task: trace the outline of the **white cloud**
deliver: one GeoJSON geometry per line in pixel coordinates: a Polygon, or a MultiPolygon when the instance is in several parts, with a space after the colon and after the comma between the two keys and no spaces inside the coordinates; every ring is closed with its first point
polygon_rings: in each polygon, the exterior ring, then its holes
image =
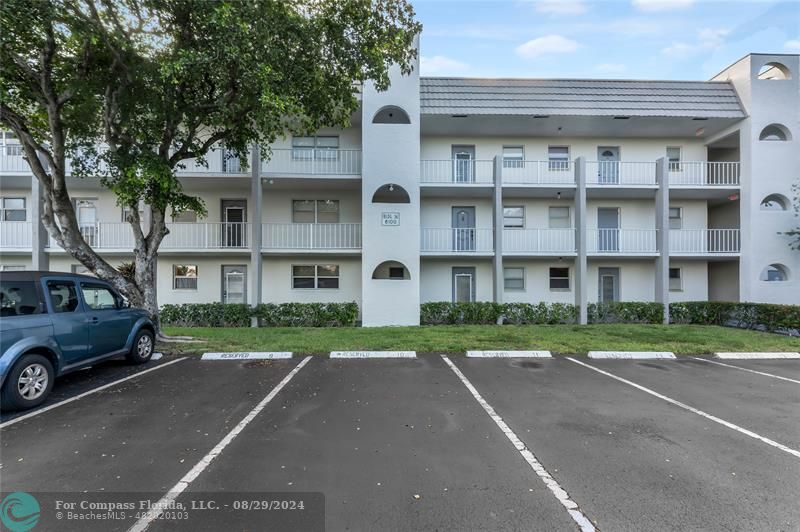
{"type": "Polygon", "coordinates": [[[795,39],[797,40],[790,40],[785,42],[784,45],[784,49],[788,51],[800,51],[800,39],[795,39]]]}
{"type": "Polygon", "coordinates": [[[662,52],[664,55],[675,58],[682,58],[687,57],[694,54],[698,49],[696,46],[683,43],[673,43],[673,44],[663,49],[662,52]]]}
{"type": "Polygon", "coordinates": [[[627,67],[623,64],[615,63],[604,63],[594,66],[595,70],[601,73],[608,74],[619,74],[623,73],[627,71],[627,67]]]}
{"type": "Polygon", "coordinates": [[[662,50],[663,54],[669,57],[676,58],[685,58],[701,52],[706,52],[713,51],[719,48],[724,44],[725,38],[731,31],[723,28],[703,28],[698,31],[697,36],[697,41],[694,43],[676,42],[662,50]]]}
{"type": "Polygon", "coordinates": [[[546,55],[564,53],[570,53],[575,51],[581,46],[575,41],[559,35],[548,35],[530,40],[516,48],[516,53],[521,57],[527,59],[536,59],[542,56],[546,55]]]}
{"type": "Polygon", "coordinates": [[[730,32],[730,30],[721,28],[714,29],[712,28],[706,28],[699,30],[698,37],[700,46],[704,48],[716,48],[720,46],[724,43],[724,39],[730,32]]]}
{"type": "Polygon", "coordinates": [[[587,4],[581,0],[536,0],[535,7],[537,12],[554,16],[575,16],[585,14],[588,10],[587,4]]]}
{"type": "Polygon", "coordinates": [[[421,56],[420,61],[420,66],[421,74],[426,75],[459,75],[470,70],[470,66],[466,63],[440,55],[436,55],[431,57],[421,56]]]}
{"type": "Polygon", "coordinates": [[[692,6],[695,0],[632,0],[632,5],[636,8],[642,11],[653,12],[685,9],[692,6]]]}

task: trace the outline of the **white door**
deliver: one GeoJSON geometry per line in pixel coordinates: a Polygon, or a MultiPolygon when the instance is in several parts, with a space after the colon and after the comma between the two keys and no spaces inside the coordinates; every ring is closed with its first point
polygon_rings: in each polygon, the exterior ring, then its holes
{"type": "Polygon", "coordinates": [[[233,304],[246,303],[246,266],[222,266],[223,286],[222,301],[226,304],[233,304]]]}
{"type": "Polygon", "coordinates": [[[96,206],[93,200],[76,200],[77,218],[79,229],[85,241],[91,246],[97,245],[97,225],[96,206]]]}
{"type": "Polygon", "coordinates": [[[603,184],[619,184],[619,163],[620,159],[618,147],[598,147],[598,183],[603,184]]]}

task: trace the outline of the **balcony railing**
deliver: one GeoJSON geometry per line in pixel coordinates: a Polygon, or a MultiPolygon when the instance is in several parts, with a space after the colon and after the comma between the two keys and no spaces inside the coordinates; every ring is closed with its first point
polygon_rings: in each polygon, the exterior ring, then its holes
{"type": "MultiPolygon", "coordinates": [[[[167,223],[169,234],[165,237],[160,247],[161,250],[216,249],[248,249],[250,240],[250,224],[239,222],[206,222],[204,223],[167,223]]],[[[91,246],[96,249],[132,250],[134,246],[134,239],[130,224],[123,222],[100,222],[92,224],[84,224],[80,225],[80,231],[85,241],[91,246]]],[[[58,244],[51,239],[50,248],[59,248],[58,244]]]]}
{"type": "Polygon", "coordinates": [[[741,248],[740,229],[698,229],[694,230],[669,230],[669,249],[670,255],[734,254],[739,253],[741,248]]]}
{"type": "Polygon", "coordinates": [[[459,185],[494,184],[494,161],[488,160],[443,159],[445,160],[422,160],[420,170],[420,181],[424,184],[454,184],[459,185]]]}
{"type": "Polygon", "coordinates": [[[522,184],[527,185],[575,185],[574,165],[573,161],[526,161],[504,160],[502,170],[502,181],[504,185],[522,184]]]}
{"type": "Polygon", "coordinates": [[[655,229],[587,229],[587,252],[594,254],[652,254],[657,252],[655,229]]]}
{"type": "Polygon", "coordinates": [[[421,233],[421,251],[436,253],[479,253],[493,252],[493,230],[481,228],[422,228],[421,233]]]}
{"type": "Polygon", "coordinates": [[[593,185],[624,186],[631,186],[652,185],[656,185],[656,162],[648,162],[610,161],[587,161],[587,184],[593,185]]]}
{"type": "Polygon", "coordinates": [[[315,224],[299,223],[293,224],[263,223],[262,228],[262,249],[267,250],[356,250],[361,249],[361,223],[315,224]]]}
{"type": "Polygon", "coordinates": [[[680,162],[669,164],[669,186],[693,186],[697,187],[714,186],[738,186],[740,182],[740,162],[680,162]]]}
{"type": "Polygon", "coordinates": [[[233,156],[227,149],[217,148],[208,153],[205,159],[206,165],[201,164],[198,160],[194,159],[185,160],[180,164],[185,168],[180,168],[176,171],[178,175],[187,174],[240,174],[244,175],[249,174],[249,168],[248,161],[233,156]]]}
{"type": "Polygon", "coordinates": [[[16,222],[2,221],[0,224],[0,249],[13,250],[13,249],[30,250],[32,247],[32,222],[16,222]]]}
{"type": "Polygon", "coordinates": [[[559,253],[574,253],[576,250],[574,229],[503,229],[503,253],[540,253],[544,254],[559,253]]]}
{"type": "Polygon", "coordinates": [[[361,174],[361,150],[326,149],[304,148],[297,148],[293,149],[273,149],[269,160],[262,162],[262,174],[289,175],[336,175],[357,176],[361,174]]]}

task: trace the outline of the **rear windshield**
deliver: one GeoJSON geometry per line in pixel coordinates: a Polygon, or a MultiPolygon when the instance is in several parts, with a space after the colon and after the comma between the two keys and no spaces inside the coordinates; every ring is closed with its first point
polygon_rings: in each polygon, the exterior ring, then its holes
{"type": "Polygon", "coordinates": [[[18,281],[2,280],[0,283],[0,317],[8,317],[24,315],[36,314],[41,312],[41,307],[37,291],[33,281],[18,281]]]}

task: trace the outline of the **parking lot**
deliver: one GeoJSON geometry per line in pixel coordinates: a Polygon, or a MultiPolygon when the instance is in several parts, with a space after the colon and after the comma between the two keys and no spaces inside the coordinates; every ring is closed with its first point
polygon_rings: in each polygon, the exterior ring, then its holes
{"type": "MultiPolygon", "coordinates": [[[[711,362],[690,357],[660,361],[601,361],[579,356],[548,359],[478,359],[430,353],[414,359],[340,360],[318,357],[255,362],[165,358],[136,370],[148,372],[128,379],[128,367],[109,364],[73,375],[56,386],[49,410],[19,418],[3,417],[1,457],[2,491],[141,493],[180,502],[197,493],[322,492],[327,530],[577,530],[770,530],[800,530],[800,360],[711,362]],[[52,408],[57,403],[100,387],[106,388],[52,408]]],[[[202,522],[130,516],[111,522],[59,522],[58,530],[180,530],[217,529],[262,530],[263,513],[205,513],[202,522]]],[[[55,526],[43,512],[40,530],[55,526]]]]}

